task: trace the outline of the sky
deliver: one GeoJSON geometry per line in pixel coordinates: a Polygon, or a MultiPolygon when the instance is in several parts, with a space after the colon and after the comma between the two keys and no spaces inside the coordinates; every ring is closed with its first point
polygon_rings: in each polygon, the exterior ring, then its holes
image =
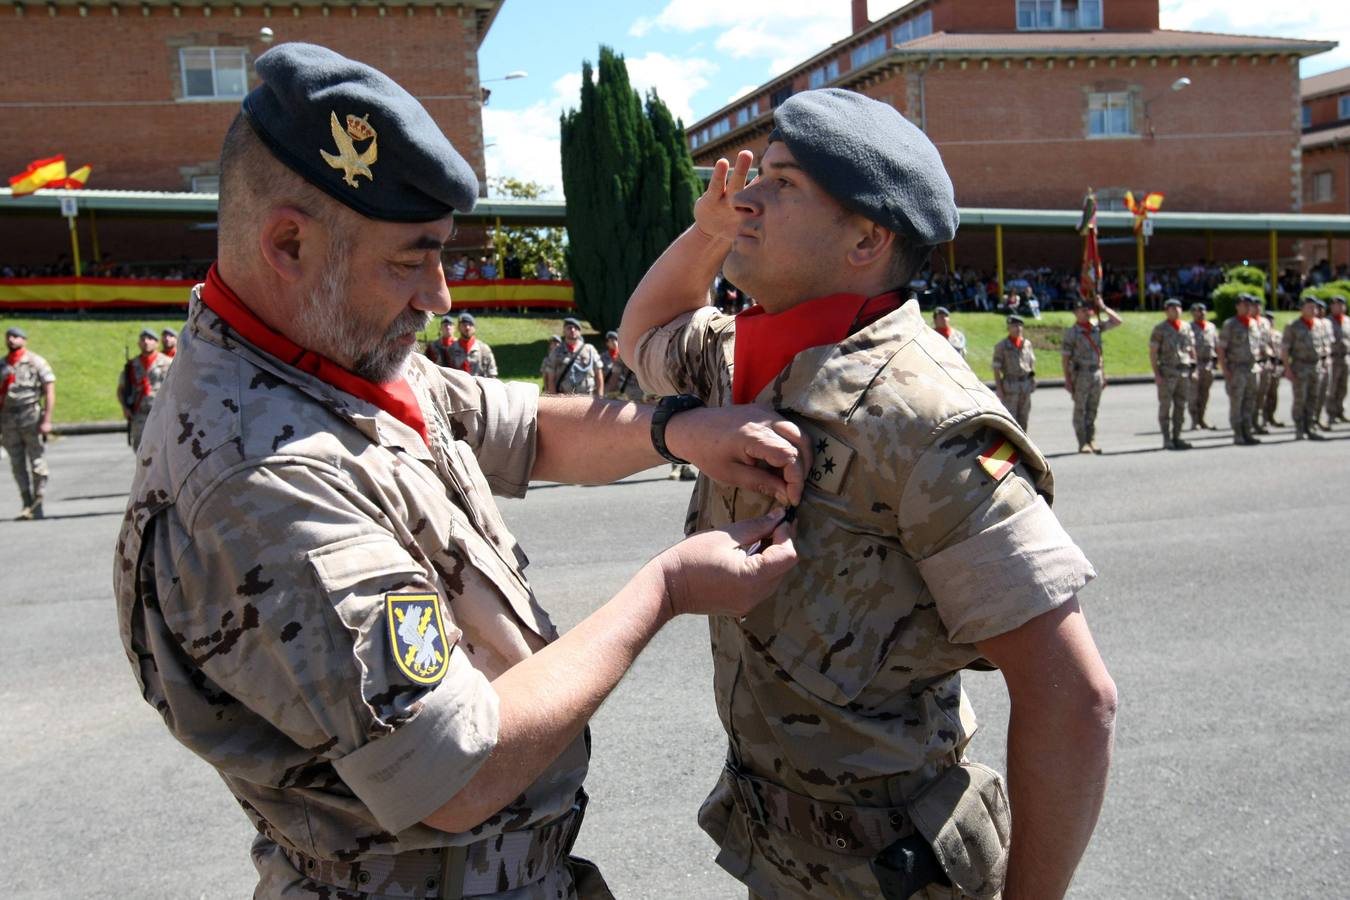
{"type": "MultiPolygon", "coordinates": [[[[582,60],[596,60],[601,43],[625,55],[633,86],[644,92],[653,86],[675,115],[689,125],[850,34],[850,0],[785,0],[737,7],[722,0],[629,0],[622,4],[592,0],[506,0],[479,54],[480,76],[493,95],[483,112],[488,176],[509,176],[546,185],[550,197],[561,197],[558,124],[563,109],[578,106],[582,60]],[[529,72],[526,78],[492,81],[516,70],[529,72]]],[[[1337,50],[1302,61],[1304,77],[1350,65],[1350,3],[1333,0],[1282,0],[1274,17],[1270,0],[1160,0],[1162,28],[1339,41],[1337,50]]],[[[869,17],[875,20],[906,4],[897,0],[869,0],[869,17]]]]}

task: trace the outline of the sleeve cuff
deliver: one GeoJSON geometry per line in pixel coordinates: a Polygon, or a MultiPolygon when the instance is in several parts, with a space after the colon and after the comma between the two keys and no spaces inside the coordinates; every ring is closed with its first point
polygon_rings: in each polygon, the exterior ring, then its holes
{"type": "Polygon", "coordinates": [[[504,382],[493,379],[478,379],[482,395],[483,435],[477,454],[478,461],[493,494],[515,498],[525,497],[537,455],[538,386],[522,382],[504,382]]]}
{"type": "Polygon", "coordinates": [[[486,761],[496,744],[499,719],[499,699],[484,676],[472,667],[462,651],[452,653],[451,667],[444,680],[425,696],[420,712],[392,733],[376,738],[334,763],[346,786],[365,804],[381,827],[391,834],[398,834],[428,817],[462,789],[486,761]]]}
{"type": "Polygon", "coordinates": [[[650,392],[659,395],[667,395],[683,393],[678,371],[671,371],[676,368],[673,358],[683,354],[672,354],[672,345],[682,341],[682,332],[693,324],[696,310],[681,315],[664,325],[653,328],[641,336],[638,342],[636,357],[631,363],[631,367],[641,385],[650,392]]]}
{"type": "Polygon", "coordinates": [[[1032,619],[1067,602],[1097,575],[1094,568],[1063,528],[1042,497],[996,525],[919,562],[917,566],[935,600],[938,611],[953,643],[970,644],[1014,630],[1032,619]]]}

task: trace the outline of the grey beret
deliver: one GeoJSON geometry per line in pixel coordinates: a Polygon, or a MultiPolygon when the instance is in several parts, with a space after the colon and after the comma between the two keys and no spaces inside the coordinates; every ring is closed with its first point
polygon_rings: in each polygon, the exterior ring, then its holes
{"type": "Polygon", "coordinates": [[[470,324],[476,324],[476,320],[472,314],[468,312],[461,312],[458,317],[458,322],[466,322],[470,324]]]}
{"type": "Polygon", "coordinates": [[[427,222],[443,218],[453,211],[469,212],[478,197],[478,178],[420,103],[398,84],[379,71],[316,45],[286,42],[260,55],[254,65],[262,83],[245,97],[241,111],[261,140],[282,163],[340,202],[368,218],[400,222],[427,222]]]}
{"type": "Polygon", "coordinates": [[[1191,311],[1203,311],[1207,312],[1207,305],[1201,302],[1197,302],[1192,304],[1191,311]]]}
{"type": "Polygon", "coordinates": [[[561,343],[561,335],[550,335],[549,340],[550,342],[554,342],[561,343]]]}
{"type": "Polygon", "coordinates": [[[953,240],[959,221],[952,183],[935,146],[924,133],[891,106],[852,91],[830,88],[797,93],[774,110],[774,127],[768,142],[783,141],[804,171],[843,206],[922,245],[935,245],[953,240]]]}
{"type": "Polygon", "coordinates": [[[7,329],[6,335],[26,339],[27,335],[23,329],[16,326],[12,326],[7,329]]]}
{"type": "Polygon", "coordinates": [[[580,330],[581,324],[578,319],[572,317],[568,317],[563,320],[563,325],[566,326],[570,325],[576,327],[580,330]]]}
{"type": "Polygon", "coordinates": [[[1237,301],[1242,302],[1254,303],[1258,301],[1255,295],[1249,292],[1244,291],[1237,294],[1237,301]]]}
{"type": "Polygon", "coordinates": [[[1347,304],[1347,298],[1343,295],[1339,294],[1335,294],[1330,297],[1330,303],[1338,303],[1347,304]]]}
{"type": "Polygon", "coordinates": [[[140,333],[139,337],[147,337],[158,340],[160,335],[156,332],[149,328],[143,328],[140,333]]]}
{"type": "Polygon", "coordinates": [[[935,308],[933,313],[935,316],[940,315],[946,316],[950,316],[950,311],[946,307],[940,306],[935,308]]]}
{"type": "Polygon", "coordinates": [[[607,332],[605,336],[607,340],[612,338],[616,340],[619,338],[618,331],[611,330],[607,332]]]}
{"type": "Polygon", "coordinates": [[[161,331],[161,335],[177,336],[176,330],[171,327],[165,326],[161,331]]]}
{"type": "Polygon", "coordinates": [[[1178,298],[1168,298],[1164,304],[1164,308],[1173,307],[1182,308],[1183,304],[1178,298]]]}
{"type": "Polygon", "coordinates": [[[1325,301],[1318,297],[1315,297],[1311,299],[1320,309],[1325,310],[1328,308],[1328,304],[1325,301]]]}
{"type": "Polygon", "coordinates": [[[1006,320],[1007,324],[1024,324],[1024,319],[1018,315],[1014,314],[1008,316],[1006,320]]]}

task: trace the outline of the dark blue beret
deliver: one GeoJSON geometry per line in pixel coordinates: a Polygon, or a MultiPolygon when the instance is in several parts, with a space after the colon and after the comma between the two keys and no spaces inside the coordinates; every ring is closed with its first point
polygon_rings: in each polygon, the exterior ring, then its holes
{"type": "Polygon", "coordinates": [[[160,336],[158,333],[149,328],[143,328],[140,333],[139,337],[147,337],[158,340],[160,336]]]}
{"type": "Polygon", "coordinates": [[[1024,324],[1024,320],[1021,316],[1014,314],[1007,316],[1006,322],[1009,324],[1024,324]]]}
{"type": "Polygon", "coordinates": [[[943,306],[935,307],[934,315],[950,316],[950,312],[947,308],[943,306]]]}
{"type": "Polygon", "coordinates": [[[571,325],[580,329],[581,325],[580,321],[573,317],[568,317],[563,320],[563,326],[571,325]]]}
{"type": "Polygon", "coordinates": [[[241,110],[256,133],[281,162],[342,203],[368,218],[399,222],[428,222],[473,209],[478,193],[477,177],[419,102],[385,74],[322,47],[303,43],[284,43],[260,55],[254,65],[262,83],[245,97],[241,110]]]}
{"type": "Polygon", "coordinates": [[[1243,302],[1256,303],[1258,300],[1255,294],[1245,291],[1240,291],[1237,296],[1237,302],[1243,302]]]}
{"type": "Polygon", "coordinates": [[[162,329],[161,334],[164,335],[177,336],[177,332],[174,328],[166,326],[162,329]]]}
{"type": "Polygon", "coordinates": [[[458,317],[459,322],[471,324],[476,324],[476,320],[472,314],[467,312],[461,312],[458,317]]]}
{"type": "Polygon", "coordinates": [[[23,329],[16,326],[12,326],[7,329],[6,336],[16,337],[26,339],[27,335],[23,329]]]}
{"type": "Polygon", "coordinates": [[[959,221],[952,183],[938,152],[927,136],[893,107],[852,91],[830,88],[798,93],[776,108],[770,142],[782,140],[806,173],[845,207],[922,245],[935,245],[953,240],[959,221]]]}
{"type": "Polygon", "coordinates": [[[1334,303],[1338,302],[1343,304],[1347,304],[1347,299],[1344,295],[1338,294],[1333,294],[1330,298],[1330,302],[1334,303]]]}
{"type": "Polygon", "coordinates": [[[1207,311],[1207,305],[1201,302],[1197,302],[1192,304],[1191,309],[1192,312],[1197,311],[1207,311]]]}

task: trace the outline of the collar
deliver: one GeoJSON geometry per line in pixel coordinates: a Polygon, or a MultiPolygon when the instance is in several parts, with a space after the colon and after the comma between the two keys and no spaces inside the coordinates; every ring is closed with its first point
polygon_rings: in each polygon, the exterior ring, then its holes
{"type": "Polygon", "coordinates": [[[613,360],[617,360],[620,354],[618,349],[611,349],[607,350],[609,357],[613,360]]]}
{"type": "Polygon", "coordinates": [[[1094,331],[1096,327],[1095,323],[1089,322],[1088,323],[1076,322],[1075,326],[1082,330],[1089,335],[1094,331]]]}
{"type": "Polygon", "coordinates": [[[139,356],[139,360],[144,370],[147,370],[153,366],[158,357],[158,352],[143,353],[139,356]]]}
{"type": "Polygon", "coordinates": [[[213,264],[200,293],[202,303],[239,335],[263,353],[283,364],[299,370],[344,393],[367,402],[386,412],[418,434],[426,446],[428,441],[425,419],[416,397],[406,379],[379,384],[363,379],[317,353],[307,350],[269,327],[244,305],[219,275],[217,266],[213,264]]]}
{"type": "Polygon", "coordinates": [[[1201,330],[1207,330],[1211,324],[1208,320],[1204,320],[1199,322],[1192,320],[1191,324],[1193,327],[1197,327],[1201,330]]]}
{"type": "Polygon", "coordinates": [[[761,306],[754,306],[736,316],[736,339],[733,350],[733,404],[751,403],[803,352],[812,348],[833,346],[884,317],[902,305],[898,292],[889,292],[870,298],[857,294],[835,294],[803,302],[781,313],[770,314],[761,306]]]}
{"type": "Polygon", "coordinates": [[[1310,319],[1306,317],[1300,317],[1300,319],[1310,331],[1314,329],[1316,324],[1316,318],[1310,319]]]}
{"type": "Polygon", "coordinates": [[[1179,319],[1171,320],[1172,319],[1165,320],[1175,331],[1179,332],[1182,330],[1183,324],[1182,320],[1178,318],[1179,319]]]}
{"type": "Polygon", "coordinates": [[[950,338],[952,331],[952,329],[950,325],[939,328],[934,329],[945,338],[950,338]]]}
{"type": "Polygon", "coordinates": [[[1234,317],[1245,327],[1250,328],[1255,317],[1238,315],[1234,317]]]}
{"type": "Polygon", "coordinates": [[[1024,336],[1013,337],[1009,336],[1008,340],[1016,349],[1020,350],[1025,339],[1024,336]]]}
{"type": "Polygon", "coordinates": [[[467,353],[471,351],[476,342],[476,337],[470,337],[466,338],[461,338],[457,341],[461,348],[467,353]]]}
{"type": "Polygon", "coordinates": [[[7,364],[12,367],[17,365],[23,359],[27,352],[25,346],[7,353],[6,360],[7,364]]]}
{"type": "Polygon", "coordinates": [[[1347,315],[1343,313],[1332,313],[1331,316],[1337,321],[1342,323],[1347,319],[1347,315]]]}
{"type": "Polygon", "coordinates": [[[163,351],[164,355],[172,360],[176,355],[176,347],[171,349],[167,349],[163,351]]]}
{"type": "Polygon", "coordinates": [[[443,337],[439,339],[439,343],[443,346],[448,347],[452,345],[455,341],[455,339],[450,337],[443,337]]]}
{"type": "Polygon", "coordinates": [[[570,343],[564,340],[563,345],[569,353],[577,353],[583,342],[579,339],[574,343],[570,343]]]}

